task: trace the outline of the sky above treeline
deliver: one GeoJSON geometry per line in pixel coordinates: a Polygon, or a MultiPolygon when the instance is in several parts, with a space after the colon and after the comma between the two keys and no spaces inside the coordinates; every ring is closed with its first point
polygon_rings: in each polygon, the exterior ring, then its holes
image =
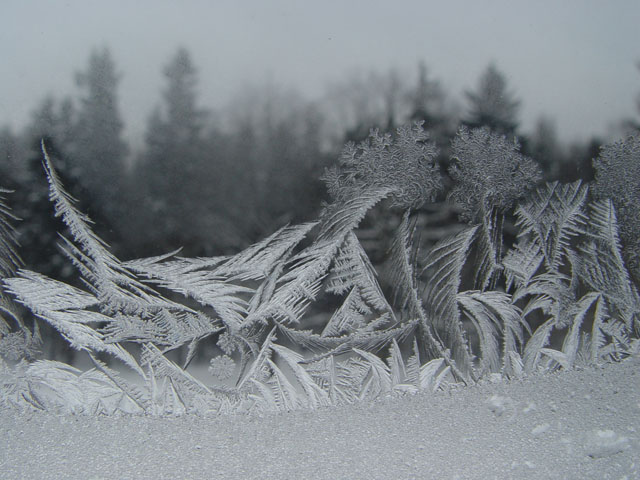
{"type": "Polygon", "coordinates": [[[151,110],[161,102],[162,70],[181,45],[188,49],[199,71],[199,98],[204,107],[220,108],[247,85],[273,84],[296,90],[307,99],[319,99],[326,95],[328,85],[360,72],[397,70],[414,83],[419,62],[425,62],[432,77],[441,81],[448,95],[465,107],[463,91],[475,88],[479,76],[491,61],[505,74],[513,92],[521,101],[521,131],[528,132],[543,113],[555,120],[562,141],[584,140],[593,135],[607,135],[616,122],[628,117],[639,118],[635,102],[640,92],[640,2],[636,0],[588,1],[540,1],[494,0],[459,1],[293,0],[189,0],[185,1],[153,0],[0,0],[0,124],[20,128],[27,123],[34,108],[49,93],[58,98],[78,95],[74,74],[86,68],[92,48],[109,47],[122,79],[119,88],[120,108],[129,137],[142,134],[151,110]]]}

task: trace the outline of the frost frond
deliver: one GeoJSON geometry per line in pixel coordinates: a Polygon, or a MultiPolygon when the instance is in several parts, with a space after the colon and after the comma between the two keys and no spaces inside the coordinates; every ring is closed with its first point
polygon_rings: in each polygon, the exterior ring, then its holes
{"type": "MultiPolygon", "coordinates": [[[[55,206],[55,216],[61,217],[79,247],[74,246],[70,251],[77,264],[84,266],[81,270],[85,275],[101,300],[117,308],[123,308],[134,311],[146,308],[156,300],[158,296],[148,287],[136,280],[135,276],[123,266],[121,262],[112,254],[108,250],[106,243],[95,234],[90,227],[92,221],[75,207],[75,201],[65,190],[53,166],[43,142],[42,141],[43,164],[50,187],[50,198],[55,206]]],[[[68,246],[72,244],[67,240],[68,246]]]]}
{"type": "Polygon", "coordinates": [[[9,208],[6,204],[2,193],[7,193],[10,191],[0,188],[0,278],[5,278],[14,274],[17,268],[22,265],[22,261],[18,253],[18,243],[15,229],[12,222],[18,220],[11,212],[9,208]]]}
{"type": "Polygon", "coordinates": [[[480,362],[482,373],[496,372],[505,366],[508,374],[512,373],[510,365],[501,365],[501,360],[508,362],[508,353],[512,351],[517,352],[519,347],[524,341],[522,313],[519,308],[512,303],[510,295],[502,292],[494,291],[467,291],[458,294],[458,301],[462,311],[467,319],[471,321],[475,328],[479,337],[480,362]],[[502,352],[499,343],[500,337],[502,341],[502,352]]]}
{"type": "Polygon", "coordinates": [[[357,289],[358,297],[377,311],[392,313],[392,310],[385,297],[378,282],[376,272],[367,255],[354,233],[350,232],[343,243],[338,249],[326,288],[330,292],[338,295],[357,289]]]}
{"type": "Polygon", "coordinates": [[[626,323],[629,330],[633,330],[633,325],[640,313],[640,301],[637,290],[632,281],[622,255],[622,248],[618,234],[618,224],[614,206],[611,200],[594,201],[591,206],[587,239],[579,248],[580,255],[576,260],[576,267],[582,281],[595,291],[603,294],[617,315],[626,323]]]}
{"type": "Polygon", "coordinates": [[[636,282],[640,282],[640,201],[640,185],[638,181],[640,177],[640,132],[616,142],[603,146],[597,159],[593,161],[595,176],[593,191],[594,196],[599,200],[611,199],[620,220],[620,237],[623,248],[623,255],[635,277],[636,282]]]}
{"type": "Polygon", "coordinates": [[[588,188],[579,182],[564,185],[554,182],[541,187],[516,209],[517,224],[521,229],[519,236],[531,235],[541,247],[547,268],[553,271],[559,271],[568,257],[573,253],[571,240],[584,232],[587,217],[584,211],[588,188]]]}
{"type": "Polygon", "coordinates": [[[451,348],[454,354],[454,359],[468,371],[472,369],[472,361],[464,335],[458,306],[457,295],[460,288],[462,269],[467,259],[468,250],[478,227],[470,227],[456,235],[443,240],[434,246],[425,259],[421,277],[426,278],[426,285],[424,297],[424,302],[427,315],[437,331],[441,333],[444,344],[451,348]]]}

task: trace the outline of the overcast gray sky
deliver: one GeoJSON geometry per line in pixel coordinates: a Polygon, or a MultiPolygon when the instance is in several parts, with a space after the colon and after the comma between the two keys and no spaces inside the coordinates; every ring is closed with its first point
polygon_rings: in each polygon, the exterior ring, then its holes
{"type": "Polygon", "coordinates": [[[218,108],[245,83],[258,84],[267,81],[296,89],[309,98],[321,97],[328,82],[345,78],[349,72],[396,68],[415,79],[417,62],[424,61],[433,75],[441,80],[449,93],[462,99],[462,91],[475,86],[478,76],[491,60],[507,75],[510,85],[522,102],[522,126],[526,132],[541,113],[553,117],[564,140],[583,139],[592,134],[606,134],[610,125],[623,117],[637,116],[634,99],[640,92],[640,73],[635,66],[640,59],[640,0],[587,1],[565,0],[520,1],[510,0],[428,1],[296,0],[174,0],[0,0],[0,125],[23,126],[36,104],[49,92],[58,97],[77,93],[73,74],[85,68],[92,47],[109,46],[122,76],[119,92],[123,117],[130,132],[141,133],[152,107],[158,103],[163,82],[161,70],[180,45],[189,49],[200,74],[200,94],[203,105],[218,108]]]}

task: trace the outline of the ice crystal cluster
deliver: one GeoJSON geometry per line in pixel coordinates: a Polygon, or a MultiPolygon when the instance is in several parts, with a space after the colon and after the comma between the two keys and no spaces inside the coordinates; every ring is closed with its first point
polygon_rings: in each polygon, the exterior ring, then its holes
{"type": "Polygon", "coordinates": [[[381,135],[378,131],[372,131],[368,139],[357,145],[351,142],[345,146],[340,157],[339,166],[328,170],[324,177],[330,194],[334,201],[343,201],[359,195],[372,188],[390,188],[393,205],[404,209],[418,207],[431,200],[442,187],[439,169],[435,161],[437,149],[434,143],[428,141],[429,136],[423,129],[421,123],[399,127],[395,137],[390,134],[381,135]]]}
{"type": "Polygon", "coordinates": [[[175,251],[162,256],[123,261],[112,254],[64,188],[44,147],[44,167],[56,213],[71,232],[60,244],[82,281],[71,285],[20,267],[8,210],[0,203],[0,266],[4,280],[0,325],[0,406],[82,413],[200,414],[309,408],[355,402],[385,396],[435,390],[448,382],[472,384],[484,378],[517,377],[526,373],[622,359],[638,350],[640,299],[621,252],[617,209],[623,212],[623,239],[637,231],[638,186],[626,180],[638,165],[638,136],[604,148],[597,163],[596,201],[589,201],[589,186],[580,183],[536,185],[540,177],[537,165],[520,154],[516,142],[485,129],[460,130],[453,142],[452,199],[460,206],[463,218],[470,223],[423,254],[416,250],[417,207],[434,198],[442,184],[435,148],[420,125],[400,127],[394,135],[371,134],[366,142],[345,147],[338,165],[324,175],[332,199],[315,222],[284,226],[265,239],[233,256],[182,259],[175,251]],[[358,236],[358,225],[384,199],[403,210],[384,268],[373,264],[358,236]],[[87,351],[96,368],[85,372],[52,360],[30,361],[39,340],[37,324],[47,321],[77,350],[87,351]],[[209,363],[210,380],[195,378],[188,368],[204,343],[216,353],[209,363]],[[511,209],[517,239],[505,246],[502,215],[511,209]],[[33,328],[13,302],[20,302],[36,320],[33,328]],[[136,383],[119,374],[126,367],[140,377],[136,383]]]}
{"type": "Polygon", "coordinates": [[[597,198],[612,200],[617,212],[617,216],[620,221],[620,235],[623,245],[625,257],[637,280],[640,280],[640,226],[640,164],[640,133],[602,147],[599,157],[594,160],[595,176],[594,193],[597,198]]]}
{"type": "Polygon", "coordinates": [[[539,182],[542,176],[539,166],[533,161],[520,153],[518,141],[495,133],[486,128],[482,128],[470,130],[462,127],[452,144],[452,165],[449,172],[455,183],[449,197],[461,207],[461,218],[467,221],[478,221],[484,213],[492,207],[504,212],[510,208],[539,182]]]}

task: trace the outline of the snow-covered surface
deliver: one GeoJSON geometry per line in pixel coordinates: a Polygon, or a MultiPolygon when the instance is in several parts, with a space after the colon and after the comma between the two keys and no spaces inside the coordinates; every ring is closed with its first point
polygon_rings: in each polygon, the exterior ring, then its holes
{"type": "Polygon", "coordinates": [[[143,479],[170,478],[279,479],[411,479],[640,479],[640,358],[631,358],[619,364],[535,376],[506,383],[496,378],[481,385],[442,392],[381,400],[373,403],[261,416],[179,417],[170,418],[61,416],[42,413],[0,412],[0,478],[143,479]]]}

